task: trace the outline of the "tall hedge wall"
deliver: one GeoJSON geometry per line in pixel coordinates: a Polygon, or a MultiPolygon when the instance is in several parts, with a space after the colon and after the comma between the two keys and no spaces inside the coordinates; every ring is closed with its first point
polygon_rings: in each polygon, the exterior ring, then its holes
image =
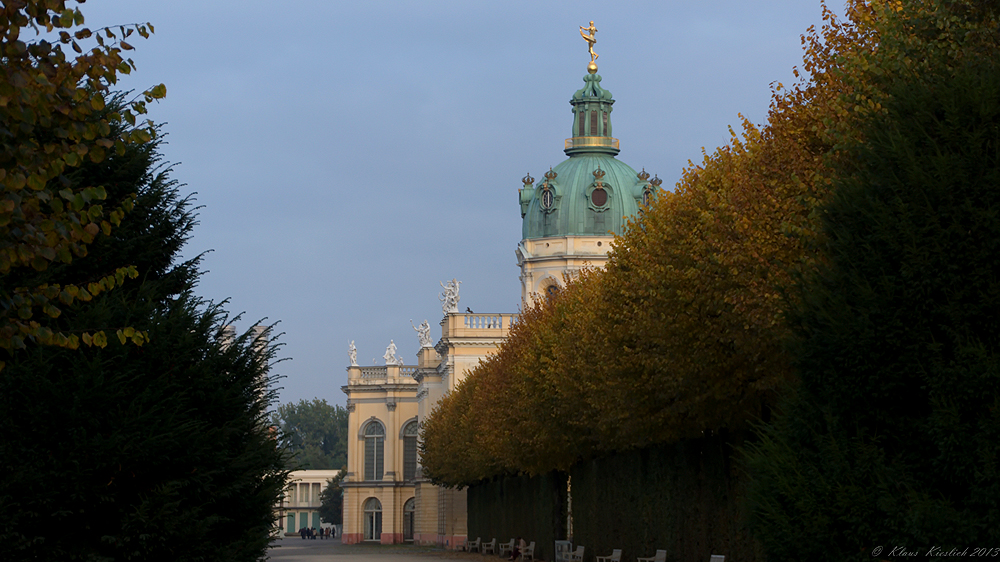
{"type": "Polygon", "coordinates": [[[586,545],[585,562],[593,562],[596,555],[609,555],[614,548],[623,549],[623,560],[653,556],[656,549],[667,549],[669,561],[708,560],[711,554],[724,554],[727,559],[747,562],[761,559],[746,527],[742,511],[745,485],[742,471],[735,460],[744,437],[723,435],[683,441],[620,453],[576,464],[571,470],[572,505],[574,545],[586,545]]]}
{"type": "MultiPolygon", "coordinates": [[[[707,560],[711,554],[723,554],[730,560],[749,562],[763,559],[746,526],[744,514],[745,478],[735,456],[748,434],[729,435],[723,434],[618,453],[574,465],[570,471],[573,523],[572,542],[586,546],[584,562],[594,562],[596,555],[609,555],[614,548],[623,549],[623,560],[652,556],[657,549],[667,549],[669,561],[707,560]]],[[[536,558],[552,561],[553,541],[567,538],[566,473],[551,472],[541,476],[499,477],[470,486],[468,494],[468,526],[470,538],[504,541],[517,536],[536,541],[536,558]]]]}
{"type": "Polygon", "coordinates": [[[744,436],[721,435],[634,450],[576,464],[571,471],[574,545],[583,543],[587,548],[583,562],[593,562],[596,555],[605,556],[616,548],[622,549],[623,560],[633,560],[640,556],[652,556],[657,549],[667,549],[667,560],[707,560],[711,554],[724,554],[727,560],[751,561],[761,559],[747,529],[742,511],[745,483],[742,470],[735,461],[737,448],[742,444],[744,436]]]}
{"type": "Polygon", "coordinates": [[[534,477],[518,476],[498,477],[469,487],[467,496],[468,508],[468,532],[471,541],[479,537],[488,542],[495,537],[501,543],[517,537],[536,542],[535,558],[543,560],[552,560],[554,541],[566,539],[566,502],[567,474],[554,471],[534,477]]]}

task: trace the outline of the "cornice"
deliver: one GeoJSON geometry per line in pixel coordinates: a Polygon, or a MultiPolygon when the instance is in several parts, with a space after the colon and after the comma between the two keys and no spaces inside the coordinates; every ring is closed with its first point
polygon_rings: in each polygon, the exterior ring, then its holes
{"type": "Polygon", "coordinates": [[[342,488],[413,488],[414,486],[413,482],[395,481],[363,481],[359,482],[342,482],[338,485],[342,488]]]}
{"type": "Polygon", "coordinates": [[[484,346],[488,344],[492,344],[496,345],[504,342],[508,338],[500,336],[502,337],[495,337],[479,339],[470,339],[466,338],[456,339],[448,339],[448,345],[450,346],[457,347],[484,346]]]}
{"type": "Polygon", "coordinates": [[[418,388],[418,384],[407,384],[403,385],[393,384],[378,384],[374,385],[353,385],[341,388],[348,395],[359,393],[373,393],[394,391],[395,392],[416,392],[418,388]]]}

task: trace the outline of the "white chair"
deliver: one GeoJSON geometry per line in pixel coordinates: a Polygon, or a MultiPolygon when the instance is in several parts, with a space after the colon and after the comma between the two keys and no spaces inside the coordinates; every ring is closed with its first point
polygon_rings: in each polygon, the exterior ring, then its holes
{"type": "Polygon", "coordinates": [[[499,556],[509,556],[512,551],[515,540],[512,538],[509,543],[501,543],[499,546],[499,556]]]}
{"type": "Polygon", "coordinates": [[[568,558],[569,562],[582,562],[584,554],[585,548],[584,546],[578,545],[574,551],[570,553],[568,558]]]}
{"type": "Polygon", "coordinates": [[[621,562],[621,557],[622,549],[614,549],[611,555],[603,557],[600,556],[596,557],[597,562],[621,562]]]}
{"type": "Polygon", "coordinates": [[[488,551],[492,554],[496,554],[496,549],[497,539],[493,538],[490,542],[482,543],[481,547],[481,551],[484,555],[488,551]]]}
{"type": "Polygon", "coordinates": [[[710,558],[710,562],[725,562],[725,556],[723,555],[711,555],[710,558]]]}
{"type": "Polygon", "coordinates": [[[521,554],[521,558],[522,562],[534,562],[535,541],[531,541],[521,554]]]}
{"type": "Polygon", "coordinates": [[[637,558],[637,562],[666,562],[666,550],[656,550],[654,557],[642,558],[643,557],[637,558]]]}
{"type": "Polygon", "coordinates": [[[480,551],[481,537],[477,537],[476,541],[471,541],[467,542],[466,549],[469,553],[475,550],[480,551]]]}

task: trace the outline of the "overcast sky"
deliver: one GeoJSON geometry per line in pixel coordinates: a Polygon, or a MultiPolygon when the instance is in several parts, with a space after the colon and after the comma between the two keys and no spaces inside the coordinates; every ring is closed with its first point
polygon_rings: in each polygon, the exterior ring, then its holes
{"type": "Polygon", "coordinates": [[[614,93],[613,132],[621,141],[620,160],[659,175],[671,189],[688,162],[729,141],[728,126],[738,128],[740,112],[759,125],[767,116],[771,82],[793,82],[792,70],[802,59],[800,36],[821,18],[819,0],[717,1],[485,1],[189,0],[91,0],[81,7],[89,27],[148,21],[156,27],[151,39],[132,41],[139,70],[121,83],[138,91],[163,81],[168,97],[151,107],[150,117],[166,124],[165,159],[177,163],[173,175],[204,207],[187,256],[209,251],[199,293],[212,300],[230,299],[229,311],[245,313],[242,330],[263,317],[283,331],[281,402],[318,398],[343,405],[348,343],[355,339],[360,363],[371,364],[393,339],[407,364],[414,364],[419,341],[409,322],[430,321],[433,338],[440,337],[440,281],[461,280],[460,307],[482,312],[516,312],[521,295],[514,251],[522,233],[517,191],[526,172],[537,178],[564,159],[563,140],[571,135],[570,96],[581,87],[589,57],[578,27],[595,21],[602,86],[614,93]]]}

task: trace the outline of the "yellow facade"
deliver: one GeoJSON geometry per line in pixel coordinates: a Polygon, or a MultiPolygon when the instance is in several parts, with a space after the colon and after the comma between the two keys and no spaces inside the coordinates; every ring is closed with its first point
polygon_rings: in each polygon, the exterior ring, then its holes
{"type": "MultiPolygon", "coordinates": [[[[451,312],[441,320],[441,337],[434,349],[440,358],[436,370],[420,370],[418,396],[420,420],[432,411],[435,404],[447,393],[452,391],[479,362],[486,359],[507,338],[511,324],[516,320],[517,314],[480,314],[451,312]]],[[[415,536],[415,541],[420,544],[432,544],[454,549],[463,547],[467,539],[467,520],[466,491],[441,488],[433,485],[419,474],[416,483],[417,510],[415,536]]]]}
{"type": "Polygon", "coordinates": [[[416,429],[418,406],[416,396],[417,384],[414,378],[418,366],[387,365],[362,367],[352,366],[348,368],[348,385],[342,388],[348,397],[349,424],[348,429],[348,471],[342,484],[344,491],[344,524],[342,540],[345,544],[372,541],[390,544],[412,540],[412,512],[414,492],[416,429]],[[411,439],[413,467],[406,467],[407,439],[411,439]],[[409,428],[411,435],[404,435],[409,428]]]}
{"type": "Polygon", "coordinates": [[[460,549],[467,540],[467,516],[465,491],[443,489],[433,485],[420,474],[419,460],[413,474],[404,471],[405,439],[404,431],[410,423],[422,421],[445,394],[452,391],[471,369],[493,352],[506,337],[516,314],[470,314],[450,312],[441,321],[441,338],[434,347],[424,347],[418,351],[418,366],[352,366],[348,368],[348,385],[342,388],[348,397],[349,424],[348,471],[345,482],[343,543],[350,544],[366,541],[386,543],[414,542],[460,549]],[[379,480],[366,465],[373,463],[370,441],[378,441],[369,429],[374,423],[384,426],[383,473],[379,480]]]}
{"type": "Polygon", "coordinates": [[[536,299],[564,286],[566,276],[572,276],[585,267],[602,268],[606,262],[614,236],[557,236],[522,240],[517,249],[516,254],[521,272],[522,300],[527,305],[533,304],[536,299]]]}

